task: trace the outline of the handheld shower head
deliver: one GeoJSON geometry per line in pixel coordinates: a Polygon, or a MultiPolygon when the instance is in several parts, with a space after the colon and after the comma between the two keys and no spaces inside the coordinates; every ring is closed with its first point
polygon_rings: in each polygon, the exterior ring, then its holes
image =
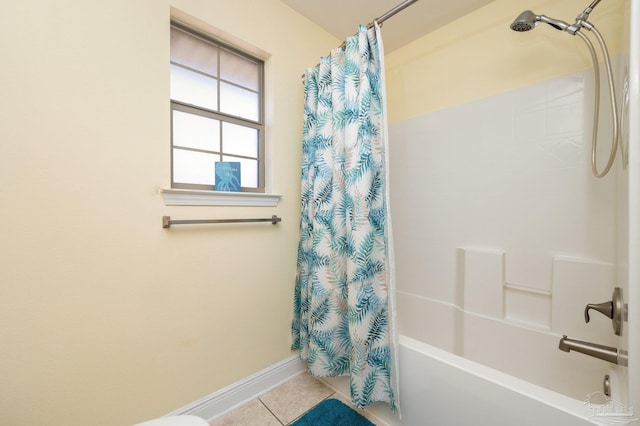
{"type": "Polygon", "coordinates": [[[537,16],[531,10],[527,10],[522,12],[511,25],[510,27],[513,31],[522,32],[528,31],[533,29],[538,23],[537,16]]]}
{"type": "Polygon", "coordinates": [[[510,27],[513,31],[522,32],[532,30],[540,21],[548,24],[554,28],[561,31],[567,31],[573,34],[570,30],[570,25],[566,22],[548,17],[544,15],[537,15],[530,10],[526,10],[519,15],[510,27]]]}

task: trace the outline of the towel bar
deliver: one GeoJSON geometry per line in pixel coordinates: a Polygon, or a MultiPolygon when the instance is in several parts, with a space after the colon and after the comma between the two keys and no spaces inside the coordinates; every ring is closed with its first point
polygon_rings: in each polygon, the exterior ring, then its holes
{"type": "Polygon", "coordinates": [[[216,224],[223,223],[239,223],[262,222],[270,222],[274,225],[282,221],[282,218],[274,215],[270,218],[242,219],[213,219],[191,220],[173,220],[168,216],[162,216],[162,228],[169,228],[173,225],[184,224],[208,224],[212,223],[216,224]]]}

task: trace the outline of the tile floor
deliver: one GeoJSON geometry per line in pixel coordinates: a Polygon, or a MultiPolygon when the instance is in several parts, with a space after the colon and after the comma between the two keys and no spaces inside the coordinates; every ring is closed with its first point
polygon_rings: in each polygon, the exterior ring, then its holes
{"type": "MultiPolygon", "coordinates": [[[[349,400],[326,385],[321,381],[304,373],[302,373],[251,401],[212,421],[210,426],[279,426],[288,425],[300,417],[320,402],[330,397],[338,399],[353,407],[349,400]]],[[[384,424],[370,414],[361,410],[356,410],[378,426],[384,426],[384,424]]]]}

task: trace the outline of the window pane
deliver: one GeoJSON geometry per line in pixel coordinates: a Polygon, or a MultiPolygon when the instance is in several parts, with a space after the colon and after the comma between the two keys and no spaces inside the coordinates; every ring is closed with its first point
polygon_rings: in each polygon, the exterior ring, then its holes
{"type": "Polygon", "coordinates": [[[177,146],[201,149],[211,151],[220,151],[220,121],[209,118],[174,110],[172,123],[173,133],[173,145],[177,146]]]}
{"type": "Polygon", "coordinates": [[[230,156],[223,156],[223,161],[237,161],[241,162],[241,187],[258,188],[258,161],[241,158],[234,157],[230,156]]]}
{"type": "Polygon", "coordinates": [[[259,89],[259,67],[257,63],[249,60],[246,58],[225,50],[220,50],[220,78],[237,84],[256,91],[259,89]]]}
{"type": "Polygon", "coordinates": [[[220,86],[220,111],[229,114],[255,121],[259,121],[259,107],[258,94],[254,92],[221,82],[220,86]]]}
{"type": "Polygon", "coordinates": [[[171,55],[171,61],[216,77],[218,73],[217,68],[217,56],[218,48],[215,46],[200,39],[187,34],[182,31],[175,28],[171,28],[171,43],[170,47],[171,55]]]}
{"type": "Polygon", "coordinates": [[[224,122],[223,125],[223,145],[225,153],[258,158],[258,130],[251,128],[230,123],[224,122]]]}
{"type": "Polygon", "coordinates": [[[209,154],[178,149],[173,149],[173,181],[176,183],[184,183],[210,185],[213,187],[215,178],[215,162],[219,160],[219,155],[209,154]]]}
{"type": "Polygon", "coordinates": [[[217,111],[217,80],[172,64],[171,69],[170,95],[171,99],[217,111]]]}

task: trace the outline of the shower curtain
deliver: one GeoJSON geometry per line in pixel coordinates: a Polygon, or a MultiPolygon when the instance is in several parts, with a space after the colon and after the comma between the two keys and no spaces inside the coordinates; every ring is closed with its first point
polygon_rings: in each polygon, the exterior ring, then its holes
{"type": "Polygon", "coordinates": [[[310,374],[319,377],[350,375],[351,398],[356,407],[363,408],[378,400],[388,402],[394,412],[398,412],[397,349],[393,312],[394,300],[393,257],[388,197],[387,144],[383,51],[379,26],[375,24],[371,29],[360,25],[358,34],[348,38],[342,48],[333,49],[330,58],[322,58],[319,65],[306,71],[302,163],[302,212],[295,287],[292,349],[299,349],[301,359],[306,360],[310,374]]]}

